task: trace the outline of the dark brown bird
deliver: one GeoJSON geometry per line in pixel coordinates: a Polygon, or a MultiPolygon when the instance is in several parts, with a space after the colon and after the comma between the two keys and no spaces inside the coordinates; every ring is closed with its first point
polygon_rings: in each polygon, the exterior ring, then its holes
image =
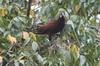
{"type": "Polygon", "coordinates": [[[51,41],[51,39],[54,34],[59,32],[62,31],[63,27],[64,29],[65,23],[64,13],[61,13],[61,14],[58,19],[51,22],[41,27],[35,32],[33,33],[38,34],[47,34],[49,37],[49,41],[51,41]]]}

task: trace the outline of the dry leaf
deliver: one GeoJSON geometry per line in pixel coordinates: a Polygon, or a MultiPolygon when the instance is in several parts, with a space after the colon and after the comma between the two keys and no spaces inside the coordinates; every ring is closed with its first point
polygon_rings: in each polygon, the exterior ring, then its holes
{"type": "Polygon", "coordinates": [[[22,56],[17,59],[18,60],[20,60],[26,56],[22,56]]]}
{"type": "Polygon", "coordinates": [[[30,15],[33,16],[34,16],[33,10],[30,10],[30,15]]]}
{"type": "Polygon", "coordinates": [[[75,9],[76,15],[78,11],[79,11],[80,7],[81,6],[77,5],[76,4],[75,9]]]}
{"type": "Polygon", "coordinates": [[[29,37],[29,33],[27,32],[23,32],[23,39],[27,40],[29,37]]]}
{"type": "Polygon", "coordinates": [[[33,0],[33,2],[34,4],[38,3],[38,0],[33,0]]]}
{"type": "Polygon", "coordinates": [[[7,9],[7,5],[4,5],[4,8],[0,9],[0,17],[6,16],[7,12],[8,13],[7,9]]]}
{"type": "Polygon", "coordinates": [[[79,48],[75,45],[73,45],[71,49],[71,52],[78,52],[79,54],[80,49],[81,48],[79,48]]]}
{"type": "Polygon", "coordinates": [[[3,61],[3,57],[1,55],[0,57],[0,63],[4,62],[3,61]]]}
{"type": "Polygon", "coordinates": [[[7,41],[8,39],[11,43],[12,44],[17,42],[16,38],[11,36],[12,35],[8,35],[7,37],[7,41]]]}
{"type": "Polygon", "coordinates": [[[61,38],[64,40],[66,40],[66,37],[64,36],[61,38]]]}
{"type": "Polygon", "coordinates": [[[2,48],[0,48],[0,54],[2,52],[2,48]]]}

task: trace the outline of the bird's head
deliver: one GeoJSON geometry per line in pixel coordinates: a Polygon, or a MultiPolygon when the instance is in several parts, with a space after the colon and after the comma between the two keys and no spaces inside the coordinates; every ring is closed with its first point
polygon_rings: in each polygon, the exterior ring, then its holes
{"type": "Polygon", "coordinates": [[[64,18],[65,17],[65,13],[61,13],[60,16],[60,18],[64,18]]]}
{"type": "Polygon", "coordinates": [[[65,21],[65,13],[61,13],[59,17],[59,20],[61,20],[65,21]]]}

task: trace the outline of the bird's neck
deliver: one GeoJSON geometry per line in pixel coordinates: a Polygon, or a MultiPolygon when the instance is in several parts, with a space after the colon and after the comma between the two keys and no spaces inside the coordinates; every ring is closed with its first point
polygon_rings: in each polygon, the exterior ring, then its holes
{"type": "Polygon", "coordinates": [[[62,17],[58,19],[59,23],[60,24],[65,23],[65,19],[66,18],[62,17]]]}

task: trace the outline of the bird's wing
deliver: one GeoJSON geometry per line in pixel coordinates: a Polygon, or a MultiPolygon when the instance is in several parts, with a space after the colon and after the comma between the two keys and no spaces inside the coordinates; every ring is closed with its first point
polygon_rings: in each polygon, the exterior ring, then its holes
{"type": "Polygon", "coordinates": [[[40,27],[40,29],[36,31],[40,34],[46,34],[46,33],[48,30],[49,29],[45,26],[47,25],[40,27]]]}
{"type": "Polygon", "coordinates": [[[39,28],[39,30],[37,30],[36,34],[49,34],[47,33],[52,32],[50,31],[56,28],[56,26],[57,22],[56,24],[57,20],[55,20],[39,28]]]}

